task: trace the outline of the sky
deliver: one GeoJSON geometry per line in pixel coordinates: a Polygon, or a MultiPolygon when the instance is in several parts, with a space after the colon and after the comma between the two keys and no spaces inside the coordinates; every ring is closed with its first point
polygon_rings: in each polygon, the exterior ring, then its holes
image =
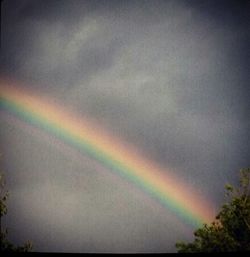
{"type": "MultiPolygon", "coordinates": [[[[158,164],[171,172],[204,199],[212,203],[215,214],[225,200],[224,186],[227,182],[237,184],[240,168],[249,167],[250,124],[249,115],[250,104],[249,77],[249,1],[200,0],[132,1],[93,0],[89,1],[43,0],[4,0],[2,4],[1,17],[1,77],[14,80],[19,91],[31,91],[42,98],[49,98],[58,105],[80,117],[90,120],[99,128],[138,150],[144,158],[158,164]]],[[[9,238],[18,245],[29,239],[33,242],[35,251],[44,252],[139,253],[176,252],[175,243],[179,241],[192,241],[194,228],[187,224],[170,209],[163,207],[139,188],[86,155],[65,149],[56,138],[41,131],[32,131],[27,123],[13,122],[5,112],[1,111],[0,143],[3,156],[2,164],[10,194],[8,201],[8,212],[3,222],[9,229],[9,238]]]]}

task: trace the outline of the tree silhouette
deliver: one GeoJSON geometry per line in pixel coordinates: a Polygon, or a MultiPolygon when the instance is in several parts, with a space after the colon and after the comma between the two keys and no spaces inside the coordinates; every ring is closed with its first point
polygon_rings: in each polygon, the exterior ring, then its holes
{"type": "Polygon", "coordinates": [[[1,234],[0,235],[1,251],[8,252],[27,252],[31,250],[32,250],[32,243],[29,241],[28,241],[22,246],[16,246],[10,242],[7,238],[8,232],[7,227],[6,229],[2,229],[2,217],[7,214],[7,207],[6,202],[9,195],[8,191],[5,190],[5,180],[3,174],[4,173],[0,173],[0,230],[1,234]]]}
{"type": "Polygon", "coordinates": [[[238,189],[228,183],[225,187],[226,191],[226,195],[230,200],[222,206],[221,210],[214,221],[210,225],[204,224],[202,228],[200,228],[194,232],[195,239],[193,243],[176,242],[176,247],[179,253],[209,252],[235,252],[250,251],[250,197],[249,193],[250,179],[250,168],[240,170],[240,184],[238,189]]]}

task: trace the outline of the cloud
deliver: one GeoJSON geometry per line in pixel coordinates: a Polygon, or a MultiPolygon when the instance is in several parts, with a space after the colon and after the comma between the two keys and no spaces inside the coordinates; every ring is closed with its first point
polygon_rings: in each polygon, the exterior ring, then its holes
{"type": "MultiPolygon", "coordinates": [[[[249,7],[245,1],[238,2],[224,1],[126,1],[23,1],[5,1],[4,6],[3,46],[2,67],[3,73],[32,85],[36,92],[49,95],[80,116],[88,116],[114,135],[134,145],[148,158],[153,160],[165,167],[170,167],[189,185],[197,188],[197,192],[213,200],[217,208],[223,199],[223,185],[229,181],[235,181],[238,169],[248,165],[249,131],[248,111],[249,107],[249,73],[247,72],[249,51],[247,45],[249,39],[247,11],[249,7]]],[[[33,230],[29,234],[34,236],[42,249],[58,249],[100,251],[174,251],[173,245],[179,234],[169,220],[174,219],[168,212],[166,222],[163,213],[147,215],[149,211],[142,203],[139,207],[132,195],[125,197],[126,186],[122,189],[110,186],[109,181],[87,172],[82,183],[87,186],[94,185],[83,198],[84,191],[79,184],[64,194],[68,186],[75,185],[73,181],[82,171],[75,163],[70,166],[56,153],[46,154],[46,146],[32,142],[29,147],[29,137],[22,135],[14,139],[9,129],[5,128],[1,134],[12,164],[11,169],[28,173],[32,183],[28,185],[21,178],[20,183],[21,188],[13,184],[13,190],[18,190],[28,197],[31,193],[30,203],[23,199],[30,209],[39,208],[28,216],[37,223],[39,211],[44,222],[50,222],[51,231],[60,231],[61,235],[60,240],[51,235],[52,242],[48,247],[42,246],[42,239],[33,230]],[[72,240],[72,248],[64,248],[68,233],[73,228],[77,231],[72,240]],[[40,177],[43,172],[45,162],[50,163],[45,181],[40,177]],[[20,157],[10,152],[16,144],[19,148],[20,157]],[[55,198],[48,200],[47,210],[40,210],[54,191],[55,198]],[[45,194],[41,205],[37,205],[40,192],[45,194]],[[52,206],[57,206],[61,211],[58,218],[52,206]],[[81,242],[75,236],[87,231],[81,242]],[[115,208],[112,203],[121,205],[120,200],[124,205],[124,209],[115,208]],[[68,181],[65,177],[69,169],[73,175],[68,181]],[[35,148],[38,156],[27,154],[35,148]],[[171,237],[168,231],[175,231],[176,236],[171,237]],[[83,219],[80,211],[89,213],[83,219]],[[38,178],[34,177],[33,170],[37,169],[38,178]],[[72,216],[66,216],[69,208],[72,212],[72,216]],[[86,219],[79,227],[77,221],[86,219]],[[29,187],[30,193],[23,186],[29,187]],[[12,141],[12,147],[7,147],[12,141]],[[67,220],[69,225],[63,223],[67,220]]],[[[85,164],[82,169],[95,173],[92,166],[85,164]]],[[[39,227],[46,236],[50,230],[39,227]]]]}

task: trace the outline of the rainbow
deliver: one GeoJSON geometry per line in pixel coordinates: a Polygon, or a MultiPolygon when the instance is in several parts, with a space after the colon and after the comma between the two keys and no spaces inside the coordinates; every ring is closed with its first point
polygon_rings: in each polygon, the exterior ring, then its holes
{"type": "Polygon", "coordinates": [[[87,119],[78,117],[55,104],[51,99],[35,95],[32,91],[16,85],[12,81],[0,80],[0,102],[1,110],[17,117],[27,123],[54,136],[68,145],[75,148],[80,152],[94,159],[113,172],[128,180],[141,188],[156,200],[179,216],[183,221],[196,227],[212,221],[214,216],[212,205],[198,195],[180,180],[174,176],[174,172],[169,169],[164,169],[155,163],[142,156],[138,151],[130,145],[115,138],[107,132],[95,125],[87,119]]]}

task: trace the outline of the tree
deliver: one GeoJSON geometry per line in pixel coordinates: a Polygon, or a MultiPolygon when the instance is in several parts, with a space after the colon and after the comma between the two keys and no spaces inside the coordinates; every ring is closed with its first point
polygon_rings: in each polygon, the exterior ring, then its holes
{"type": "Polygon", "coordinates": [[[228,183],[225,187],[226,191],[226,195],[230,200],[222,206],[221,210],[216,217],[214,222],[209,225],[205,224],[200,228],[194,232],[195,239],[193,243],[176,242],[176,247],[179,253],[209,252],[241,252],[250,251],[250,197],[249,193],[250,179],[250,168],[240,170],[240,181],[239,188],[236,188],[228,183]]]}
{"type": "Polygon", "coordinates": [[[1,247],[1,251],[10,252],[27,252],[31,250],[32,248],[32,244],[30,241],[26,242],[23,246],[16,246],[13,244],[7,239],[8,231],[7,229],[2,229],[2,226],[1,221],[3,216],[7,214],[7,207],[6,202],[9,194],[8,191],[5,190],[5,182],[4,177],[2,173],[0,173],[0,237],[1,247]]]}

